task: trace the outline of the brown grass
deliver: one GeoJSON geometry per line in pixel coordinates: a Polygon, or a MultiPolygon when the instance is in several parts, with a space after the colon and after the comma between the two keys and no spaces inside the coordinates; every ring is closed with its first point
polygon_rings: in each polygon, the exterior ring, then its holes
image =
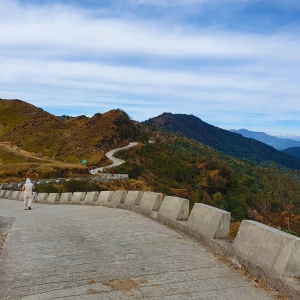
{"type": "Polygon", "coordinates": [[[55,162],[50,163],[26,163],[4,164],[1,165],[0,174],[0,182],[13,182],[24,181],[29,176],[32,180],[37,179],[44,179],[62,177],[77,177],[86,175],[87,176],[89,175],[87,167],[83,165],[55,162]]]}
{"type": "Polygon", "coordinates": [[[91,118],[84,116],[69,119],[64,121],[59,118],[23,101],[15,100],[0,100],[0,142],[2,142],[2,150],[0,149],[1,163],[18,163],[25,162],[24,157],[27,153],[31,153],[30,160],[38,160],[39,158],[56,160],[79,164],[83,159],[87,160],[91,164],[96,164],[108,150],[116,148],[124,142],[117,132],[115,122],[122,112],[115,109],[103,114],[96,114],[91,118]],[[7,144],[18,148],[16,149],[10,149],[15,155],[11,158],[3,153],[8,149],[4,149],[7,144]]]}
{"type": "Polygon", "coordinates": [[[232,241],[234,240],[238,232],[241,222],[232,222],[230,225],[229,239],[232,241]]]}

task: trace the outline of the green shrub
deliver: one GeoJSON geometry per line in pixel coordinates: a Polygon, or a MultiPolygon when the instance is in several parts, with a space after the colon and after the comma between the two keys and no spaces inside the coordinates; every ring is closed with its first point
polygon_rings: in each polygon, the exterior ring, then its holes
{"type": "Polygon", "coordinates": [[[96,183],[90,182],[86,180],[73,180],[72,178],[72,180],[64,182],[62,189],[63,192],[83,192],[98,191],[99,189],[99,185],[96,183]]]}
{"type": "Polygon", "coordinates": [[[52,184],[50,183],[46,183],[48,184],[41,185],[37,187],[36,191],[39,193],[59,193],[60,191],[60,189],[52,184]]]}

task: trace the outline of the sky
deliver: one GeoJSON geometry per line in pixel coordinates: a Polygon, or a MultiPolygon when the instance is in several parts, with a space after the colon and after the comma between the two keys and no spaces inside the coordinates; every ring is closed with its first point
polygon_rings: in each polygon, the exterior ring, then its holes
{"type": "Polygon", "coordinates": [[[245,129],[279,135],[300,135],[300,0],[84,0],[0,0],[0,99],[21,99],[55,115],[88,116],[118,108],[125,110],[133,120],[143,121],[166,112],[192,114],[212,125],[227,129],[245,129]]]}

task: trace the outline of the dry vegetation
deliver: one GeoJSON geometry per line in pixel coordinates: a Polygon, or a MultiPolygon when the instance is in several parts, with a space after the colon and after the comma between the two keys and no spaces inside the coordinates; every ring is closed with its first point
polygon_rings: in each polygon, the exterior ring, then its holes
{"type": "Polygon", "coordinates": [[[87,167],[81,164],[82,160],[87,160],[89,165],[103,166],[109,164],[104,154],[111,149],[128,144],[128,140],[122,136],[122,131],[120,134],[120,128],[124,127],[131,134],[135,134],[135,127],[128,117],[126,113],[120,110],[112,110],[103,114],[99,113],[90,118],[83,116],[68,118],[64,120],[60,118],[48,113],[41,109],[20,100],[0,100],[0,181],[10,182],[22,180],[28,176],[38,179],[44,178],[81,176],[88,173],[87,167]],[[121,124],[125,119],[125,127],[121,124]]]}
{"type": "MultiPolygon", "coordinates": [[[[2,164],[9,163],[20,162],[19,159],[13,160],[11,157],[9,160],[3,149],[5,145],[12,145],[18,148],[20,155],[22,150],[31,153],[30,159],[36,158],[53,159],[66,162],[75,163],[80,163],[82,159],[88,160],[91,164],[95,164],[103,157],[104,153],[111,149],[120,145],[126,143],[126,139],[122,138],[118,132],[118,126],[117,121],[122,117],[126,119],[128,115],[120,110],[113,110],[103,114],[96,114],[91,118],[84,116],[63,120],[57,117],[27,103],[19,100],[0,100],[0,138],[2,153],[0,152],[2,164]]],[[[17,158],[15,154],[13,158],[17,158]]]]}

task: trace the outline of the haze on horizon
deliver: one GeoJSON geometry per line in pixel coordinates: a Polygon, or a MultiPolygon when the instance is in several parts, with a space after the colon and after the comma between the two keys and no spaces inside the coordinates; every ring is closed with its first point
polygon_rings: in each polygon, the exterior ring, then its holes
{"type": "Polygon", "coordinates": [[[299,25],[300,2],[296,0],[218,0],[214,1],[204,0],[115,0],[107,1],[85,0],[2,0],[0,6],[0,89],[0,99],[21,99],[56,115],[90,115],[116,108],[124,109],[134,120],[142,121],[165,112],[192,114],[213,125],[226,129],[245,129],[281,135],[300,135],[300,55],[299,25]]]}

